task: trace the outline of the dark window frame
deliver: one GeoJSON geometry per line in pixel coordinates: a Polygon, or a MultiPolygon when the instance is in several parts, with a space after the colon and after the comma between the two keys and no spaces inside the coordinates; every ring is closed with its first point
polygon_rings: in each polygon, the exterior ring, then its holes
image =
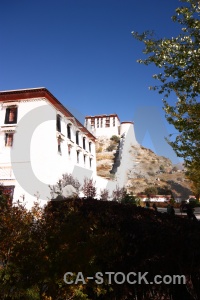
{"type": "Polygon", "coordinates": [[[86,137],[83,137],[83,148],[85,151],[86,147],[86,137]]]}
{"type": "Polygon", "coordinates": [[[67,138],[71,140],[71,124],[67,124],[67,138]]]}
{"type": "Polygon", "coordinates": [[[77,131],[76,132],[76,144],[79,145],[79,133],[81,132],[77,131]]]}
{"type": "Polygon", "coordinates": [[[79,165],[80,161],[80,151],[77,150],[76,153],[77,151],[77,162],[79,165]]]}
{"type": "Polygon", "coordinates": [[[57,113],[56,120],[56,127],[57,131],[61,133],[61,116],[58,114],[57,113]]]}
{"type": "Polygon", "coordinates": [[[16,106],[10,106],[6,108],[6,111],[4,124],[16,124],[17,122],[18,111],[18,107],[16,106]],[[11,114],[13,114],[13,121],[11,118],[11,114]]]}
{"type": "Polygon", "coordinates": [[[6,134],[5,132],[5,146],[8,147],[12,147],[13,146],[14,134],[15,133],[11,133],[7,132],[6,134]],[[10,141],[9,142],[9,137],[11,137],[10,141]]]}
{"type": "Polygon", "coordinates": [[[90,154],[91,152],[92,146],[91,148],[92,144],[93,143],[89,142],[89,150],[90,154]]]}

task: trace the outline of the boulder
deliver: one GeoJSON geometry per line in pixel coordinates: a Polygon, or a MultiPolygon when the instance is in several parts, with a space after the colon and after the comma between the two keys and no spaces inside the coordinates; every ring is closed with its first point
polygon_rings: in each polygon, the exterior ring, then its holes
{"type": "Polygon", "coordinates": [[[66,185],[63,189],[62,196],[65,198],[73,198],[78,196],[78,194],[75,188],[71,185],[66,185]]]}

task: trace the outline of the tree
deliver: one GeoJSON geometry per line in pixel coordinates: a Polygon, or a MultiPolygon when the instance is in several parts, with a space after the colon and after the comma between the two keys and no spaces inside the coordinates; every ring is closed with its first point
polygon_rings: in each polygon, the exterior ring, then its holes
{"type": "Polygon", "coordinates": [[[109,190],[107,189],[101,189],[100,192],[100,199],[104,201],[107,201],[109,197],[109,190]]]}
{"type": "Polygon", "coordinates": [[[158,191],[156,187],[154,186],[150,186],[144,189],[146,190],[144,192],[146,195],[153,194],[155,195],[158,194],[158,191]]]}
{"type": "Polygon", "coordinates": [[[121,201],[125,195],[126,193],[126,189],[124,187],[120,188],[119,186],[116,186],[115,190],[113,190],[112,195],[113,201],[117,201],[121,202],[121,201]]]}
{"type": "Polygon", "coordinates": [[[85,197],[88,198],[94,198],[96,195],[96,190],[95,183],[97,183],[93,181],[93,179],[84,178],[84,183],[82,189],[83,192],[85,197]]]}
{"type": "Polygon", "coordinates": [[[200,141],[199,137],[200,130],[199,126],[200,108],[199,98],[200,88],[200,70],[199,66],[200,58],[200,50],[199,46],[200,40],[200,21],[199,17],[200,11],[200,5],[198,1],[194,0],[180,0],[186,4],[176,9],[176,14],[172,16],[172,20],[180,25],[181,30],[180,34],[176,37],[169,38],[155,39],[153,32],[147,31],[141,34],[137,32],[132,33],[135,39],[143,42],[145,46],[144,53],[147,57],[145,60],[139,59],[138,62],[146,65],[153,64],[160,69],[160,73],[153,75],[153,77],[161,82],[161,85],[149,88],[157,91],[161,94],[165,94],[163,100],[167,121],[175,127],[178,132],[176,138],[171,134],[167,140],[179,157],[183,157],[186,166],[188,170],[188,176],[192,181],[195,176],[189,176],[195,173],[197,177],[194,180],[200,183],[200,175],[196,168],[198,167],[200,159],[200,141]],[[171,94],[175,95],[177,100],[174,105],[170,104],[168,98],[171,94]]]}

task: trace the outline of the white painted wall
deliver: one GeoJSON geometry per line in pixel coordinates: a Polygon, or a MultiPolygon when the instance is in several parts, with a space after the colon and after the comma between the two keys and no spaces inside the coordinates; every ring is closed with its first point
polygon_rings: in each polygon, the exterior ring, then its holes
{"type": "Polygon", "coordinates": [[[61,113],[61,135],[62,139],[61,146],[61,156],[58,152],[58,144],[57,139],[60,134],[56,129],[56,116],[58,112],[56,108],[46,99],[41,98],[37,99],[27,99],[27,101],[17,101],[18,107],[18,117],[17,124],[4,125],[6,107],[1,106],[0,115],[0,169],[7,167],[14,170],[14,176],[17,180],[12,179],[8,176],[3,178],[3,172],[0,172],[0,183],[6,185],[15,184],[13,203],[24,198],[29,209],[38,195],[41,200],[41,204],[45,204],[50,194],[49,184],[55,184],[61,177],[63,173],[72,173],[76,178],[76,175],[83,179],[83,174],[89,172],[94,178],[96,175],[96,161],[95,144],[73,123],[71,127],[71,141],[67,137],[67,124],[72,122],[61,113]],[[11,127],[15,129],[13,147],[5,147],[5,127],[11,127]],[[42,110],[44,107],[50,117],[44,122],[40,123],[33,129],[31,125],[39,117],[37,109],[42,110]],[[76,131],[79,130],[79,147],[76,143],[76,131]],[[83,137],[86,137],[86,150],[83,149],[83,137]],[[29,149],[26,152],[26,142],[30,139],[29,149]],[[70,157],[68,151],[68,144],[72,145],[70,157]],[[77,162],[77,151],[79,151],[79,162],[77,162]],[[86,155],[85,164],[82,156],[86,155]],[[91,143],[91,152],[89,149],[89,143],[91,143]],[[30,122],[27,123],[27,119],[30,117],[30,122]],[[90,167],[90,158],[93,164],[90,167]]]}
{"type": "Polygon", "coordinates": [[[110,116],[100,117],[96,116],[94,120],[94,126],[91,126],[91,119],[87,119],[87,127],[96,137],[103,136],[110,137],[113,135],[119,135],[120,127],[120,123],[119,119],[116,116],[112,117],[114,116],[108,117],[110,116]],[[106,118],[109,117],[110,120],[109,127],[106,127],[106,118]]]}
{"type": "Polygon", "coordinates": [[[120,142],[120,150],[119,154],[120,160],[120,164],[115,175],[115,177],[120,187],[123,187],[127,181],[128,177],[128,171],[132,163],[132,157],[130,152],[132,144],[133,145],[138,145],[138,142],[137,142],[135,137],[134,126],[132,122],[124,122],[121,124],[120,133],[121,137],[120,142]]]}

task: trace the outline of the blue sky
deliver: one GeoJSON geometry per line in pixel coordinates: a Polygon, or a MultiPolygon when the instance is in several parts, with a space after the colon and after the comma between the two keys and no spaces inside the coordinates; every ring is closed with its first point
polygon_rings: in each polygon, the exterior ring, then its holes
{"type": "Polygon", "coordinates": [[[174,161],[178,162],[173,152],[164,140],[164,136],[175,131],[165,120],[162,108],[162,96],[148,89],[150,85],[157,84],[152,75],[158,71],[152,66],[147,67],[139,64],[135,61],[142,57],[143,45],[136,41],[131,35],[131,31],[155,30],[157,37],[171,37],[177,34],[177,25],[170,20],[175,10],[181,3],[177,0],[150,0],[137,1],[129,0],[53,0],[33,1],[21,0],[17,1],[3,0],[0,3],[0,36],[1,40],[0,57],[0,90],[19,89],[23,88],[46,87],[54,96],[74,113],[81,118],[86,115],[107,114],[117,113],[121,121],[135,121],[136,137],[141,144],[153,150],[158,154],[168,157],[174,161]],[[143,131],[140,130],[143,125],[143,131]]]}

